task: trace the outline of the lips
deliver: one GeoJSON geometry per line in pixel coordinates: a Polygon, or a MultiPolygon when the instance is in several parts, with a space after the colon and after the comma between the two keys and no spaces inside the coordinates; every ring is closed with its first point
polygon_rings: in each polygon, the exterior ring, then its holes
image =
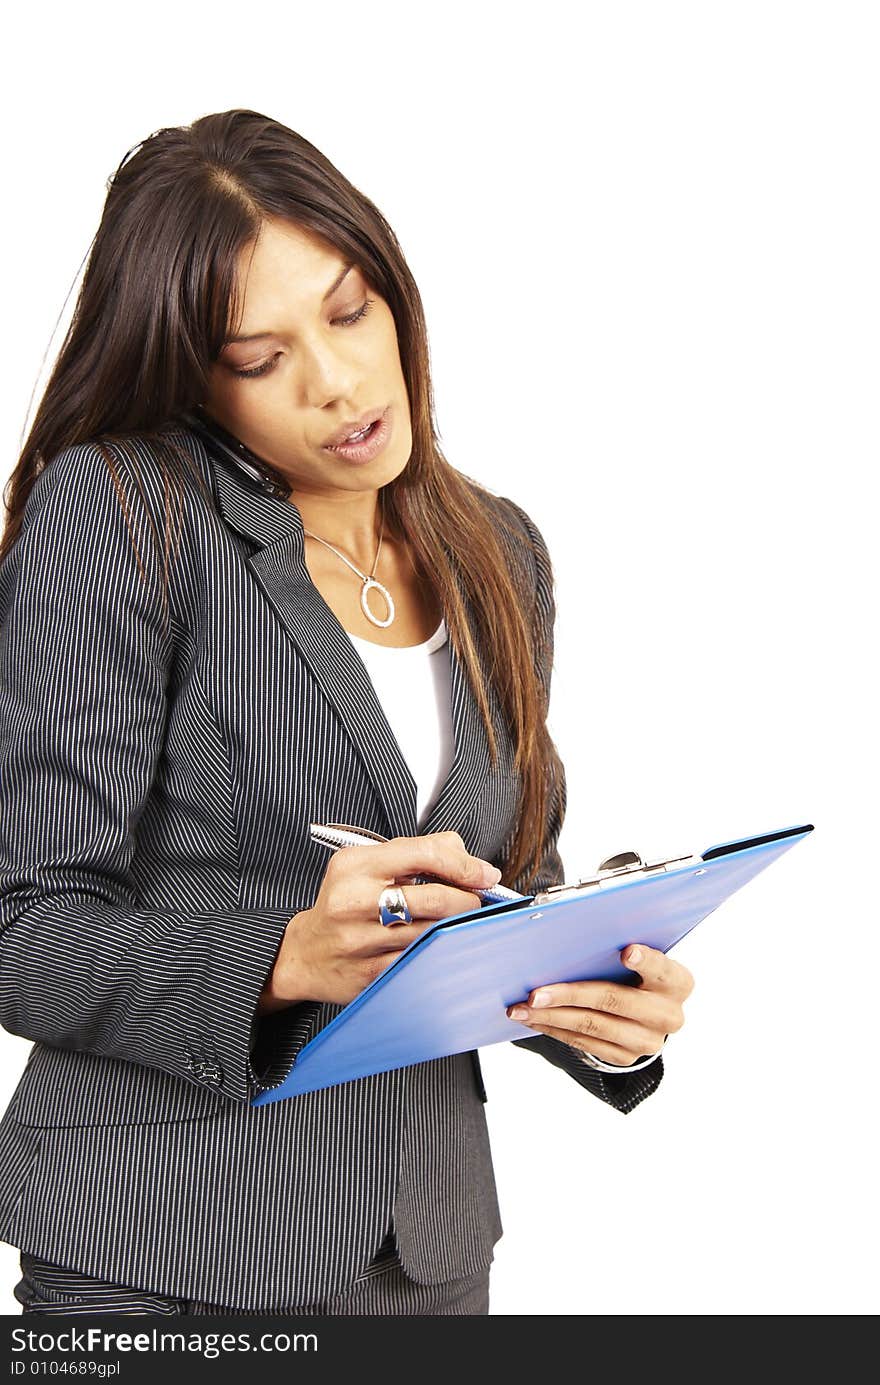
{"type": "Polygon", "coordinates": [[[362,441],[372,425],[380,419],[385,411],[384,409],[373,409],[364,414],[357,420],[349,421],[338,429],[324,442],[323,446],[331,450],[341,445],[349,443],[354,444],[362,441]]]}
{"type": "Polygon", "coordinates": [[[392,432],[391,414],[393,406],[389,405],[375,421],[369,425],[365,433],[359,435],[359,440],[352,442],[342,442],[330,447],[325,446],[324,450],[330,452],[338,463],[357,466],[363,465],[373,461],[387,446],[392,432]]]}

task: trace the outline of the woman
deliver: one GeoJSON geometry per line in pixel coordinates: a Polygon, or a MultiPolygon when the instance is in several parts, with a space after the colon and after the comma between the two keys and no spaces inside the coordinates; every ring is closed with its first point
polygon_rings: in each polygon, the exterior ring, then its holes
{"type": "MultiPolygon", "coordinates": [[[[434,438],[426,331],[419,296],[394,235],[375,207],[302,137],[256,112],[234,109],[154,134],[125,158],[113,178],[71,326],[10,485],[0,560],[0,906],[0,1019],[34,1046],[0,1128],[0,1236],[21,1249],[23,1277],[14,1291],[25,1312],[484,1314],[499,1222],[477,1053],[460,1054],[255,1108],[252,1097],[281,1081],[301,1047],[435,919],[479,905],[478,888],[498,880],[526,893],[564,879],[556,844],[565,809],[565,775],[546,726],[555,621],[550,564],[542,536],[520,507],[455,471],[434,438]],[[328,854],[308,836],[310,822],[349,822],[391,840],[328,854]],[[399,885],[411,923],[379,927],[379,896],[399,885]]],[[[642,979],[633,987],[571,981],[523,1017],[535,1036],[516,1040],[625,1113],[658,1086],[664,1037],[681,1026],[690,973],[645,947],[626,962],[642,979]]]]}

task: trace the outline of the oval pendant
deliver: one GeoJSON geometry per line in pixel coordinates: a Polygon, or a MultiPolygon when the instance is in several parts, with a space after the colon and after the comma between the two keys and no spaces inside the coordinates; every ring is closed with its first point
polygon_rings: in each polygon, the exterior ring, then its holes
{"type": "Polygon", "coordinates": [[[365,616],[374,624],[379,627],[384,628],[391,624],[395,615],[394,604],[390,594],[384,586],[374,578],[366,578],[363,583],[361,595],[361,603],[365,616]],[[387,619],[381,620],[375,617],[369,609],[367,598],[371,587],[380,592],[386,603],[388,612],[387,619]]]}

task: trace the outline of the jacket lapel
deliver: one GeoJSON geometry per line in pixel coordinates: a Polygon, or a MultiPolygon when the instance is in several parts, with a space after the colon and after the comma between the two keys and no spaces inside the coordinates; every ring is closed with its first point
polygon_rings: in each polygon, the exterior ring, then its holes
{"type": "MultiPolygon", "coordinates": [[[[409,836],[457,829],[465,820],[483,786],[489,767],[489,748],[479,710],[463,668],[450,641],[451,709],[455,743],[454,758],[445,782],[422,829],[417,828],[416,785],[363,662],[337,618],[312,582],[305,560],[302,517],[295,504],[264,491],[229,464],[209,453],[208,458],[214,490],[223,521],[256,546],[245,560],[276,613],[283,630],[309,666],[320,689],[340,717],[345,731],[359,754],[387,818],[389,836],[409,836]]],[[[190,432],[187,439],[201,449],[190,432]]]]}

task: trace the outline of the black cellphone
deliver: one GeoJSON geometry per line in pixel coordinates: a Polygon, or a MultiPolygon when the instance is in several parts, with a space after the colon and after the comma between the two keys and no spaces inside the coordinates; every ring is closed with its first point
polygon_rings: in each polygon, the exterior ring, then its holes
{"type": "Polygon", "coordinates": [[[247,476],[265,492],[283,500],[289,499],[291,487],[273,466],[256,455],[242,442],[218,423],[196,410],[185,413],[181,419],[187,426],[197,433],[221,460],[247,476]]]}

